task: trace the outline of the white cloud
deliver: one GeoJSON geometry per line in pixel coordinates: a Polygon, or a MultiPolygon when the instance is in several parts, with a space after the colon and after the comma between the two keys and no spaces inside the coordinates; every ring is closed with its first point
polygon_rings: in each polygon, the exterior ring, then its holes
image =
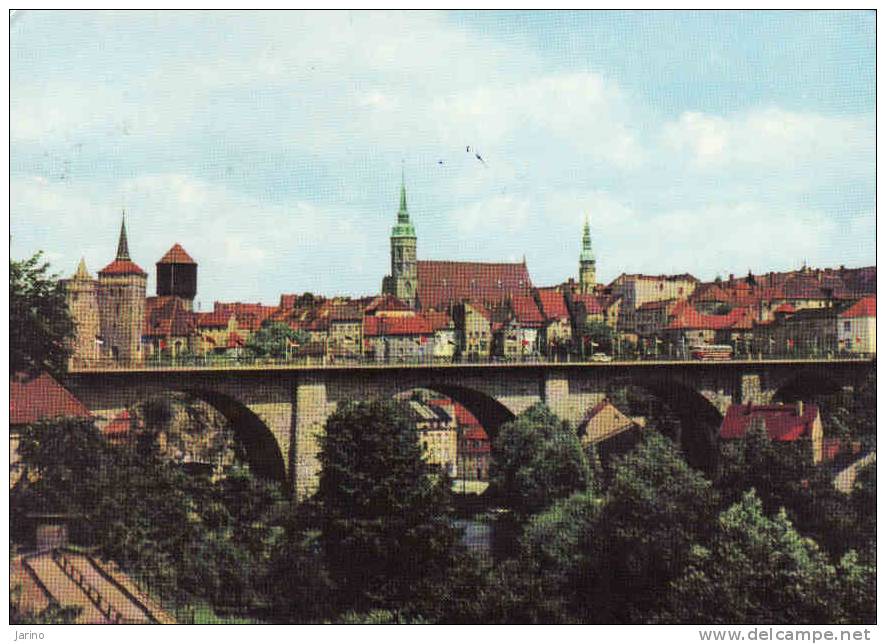
{"type": "Polygon", "coordinates": [[[763,167],[767,170],[816,166],[834,163],[843,164],[873,161],[873,119],[868,116],[828,116],[812,113],[800,113],[772,107],[749,111],[732,117],[685,111],[677,120],[665,123],[662,129],[662,138],[666,147],[688,156],[695,168],[699,170],[740,169],[750,167],[763,167]]]}

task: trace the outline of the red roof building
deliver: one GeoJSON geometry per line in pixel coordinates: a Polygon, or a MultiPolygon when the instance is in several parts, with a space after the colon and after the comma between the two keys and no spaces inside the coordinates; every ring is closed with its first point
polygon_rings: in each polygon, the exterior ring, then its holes
{"type": "Polygon", "coordinates": [[[10,426],[23,425],[59,417],[63,417],[87,419],[92,418],[91,412],[74,396],[46,372],[34,377],[29,377],[23,374],[12,376],[10,383],[10,426]]]}
{"type": "Polygon", "coordinates": [[[428,311],[422,314],[434,332],[445,330],[454,329],[454,322],[451,316],[446,311],[428,311]]]}
{"type": "Polygon", "coordinates": [[[714,315],[701,313],[686,302],[679,302],[672,312],[673,318],[665,329],[672,330],[719,330],[731,328],[740,323],[744,324],[749,312],[742,308],[737,308],[724,315],[714,315]]]}
{"type": "Polygon", "coordinates": [[[418,301],[422,310],[432,309],[445,310],[451,305],[467,300],[480,302],[489,307],[495,307],[516,296],[531,296],[532,283],[525,263],[495,263],[432,261],[421,261],[417,261],[418,290],[418,301]]]}
{"type": "Polygon", "coordinates": [[[585,314],[589,316],[594,315],[602,315],[604,311],[603,307],[595,295],[588,293],[576,293],[572,295],[573,303],[580,305],[584,308],[585,314]]]}
{"type": "Polygon", "coordinates": [[[195,331],[197,324],[196,315],[189,310],[181,299],[175,296],[158,296],[145,298],[145,323],[143,335],[152,338],[186,337],[195,331]]]}
{"type": "Polygon", "coordinates": [[[394,336],[413,336],[432,335],[434,331],[424,316],[418,315],[409,317],[389,316],[369,316],[363,319],[364,329],[364,336],[369,337],[394,336]]]}
{"type": "Polygon", "coordinates": [[[565,321],[569,321],[569,314],[564,294],[555,288],[540,288],[536,291],[542,313],[546,321],[558,320],[565,321]]]}
{"type": "Polygon", "coordinates": [[[521,326],[528,327],[539,327],[543,325],[545,320],[534,299],[531,295],[515,295],[510,300],[510,309],[514,317],[521,326]]]}
{"type": "Polygon", "coordinates": [[[876,318],[876,295],[871,295],[861,299],[840,314],[840,318],[876,318]]]}
{"type": "Polygon", "coordinates": [[[777,442],[790,442],[803,438],[810,438],[812,442],[814,463],[821,462],[823,455],[823,429],[818,407],[813,404],[799,402],[795,404],[781,405],[768,405],[734,404],[729,407],[720,428],[719,435],[722,440],[731,440],[743,438],[754,420],[759,419],[763,421],[770,440],[777,442]]]}

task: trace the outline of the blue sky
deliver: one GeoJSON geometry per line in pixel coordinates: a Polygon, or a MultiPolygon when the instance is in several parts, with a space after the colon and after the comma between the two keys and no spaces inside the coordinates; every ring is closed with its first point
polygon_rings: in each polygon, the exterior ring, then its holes
{"type": "Polygon", "coordinates": [[[608,281],[622,272],[690,272],[699,277],[813,266],[875,264],[875,17],[873,12],[390,12],[258,13],[28,12],[16,15],[11,27],[11,245],[14,258],[43,249],[58,272],[72,273],[81,254],[93,273],[112,259],[122,206],[126,206],[132,257],[152,274],[156,260],[177,241],[200,263],[199,298],[205,309],[216,299],[276,303],[280,293],[374,294],[389,266],[387,237],[396,215],[401,167],[404,172],[421,258],[502,261],[526,259],[534,282],[544,286],[576,275],[582,219],[590,216],[600,279],[608,281]],[[483,156],[485,165],[464,150],[469,145],[483,156]]]}

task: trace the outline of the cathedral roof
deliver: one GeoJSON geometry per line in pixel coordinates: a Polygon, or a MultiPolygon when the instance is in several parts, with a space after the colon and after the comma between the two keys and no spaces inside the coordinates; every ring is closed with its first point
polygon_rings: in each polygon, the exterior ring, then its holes
{"type": "Polygon", "coordinates": [[[417,265],[418,287],[418,300],[422,309],[444,310],[452,303],[456,303],[466,300],[481,302],[488,307],[495,307],[515,296],[531,296],[532,283],[526,265],[522,263],[491,263],[418,260],[417,265]]]}
{"type": "Polygon", "coordinates": [[[161,264],[196,264],[196,263],[183,248],[180,244],[177,243],[156,263],[161,264]]]}

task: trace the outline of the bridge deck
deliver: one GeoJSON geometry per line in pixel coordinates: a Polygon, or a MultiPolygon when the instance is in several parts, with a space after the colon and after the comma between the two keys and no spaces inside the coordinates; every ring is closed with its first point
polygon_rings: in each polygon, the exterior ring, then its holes
{"type": "Polygon", "coordinates": [[[481,362],[432,362],[372,363],[368,362],[312,364],[279,362],[206,364],[116,365],[82,366],[69,369],[70,374],[109,373],[189,372],[292,371],[290,372],[381,370],[451,370],[573,368],[607,369],[614,367],[651,367],[684,366],[709,368],[716,367],[737,367],[779,365],[872,364],[876,358],[841,358],[782,358],[760,359],[736,359],[725,361],[711,361],[686,359],[664,360],[563,361],[481,362]]]}

